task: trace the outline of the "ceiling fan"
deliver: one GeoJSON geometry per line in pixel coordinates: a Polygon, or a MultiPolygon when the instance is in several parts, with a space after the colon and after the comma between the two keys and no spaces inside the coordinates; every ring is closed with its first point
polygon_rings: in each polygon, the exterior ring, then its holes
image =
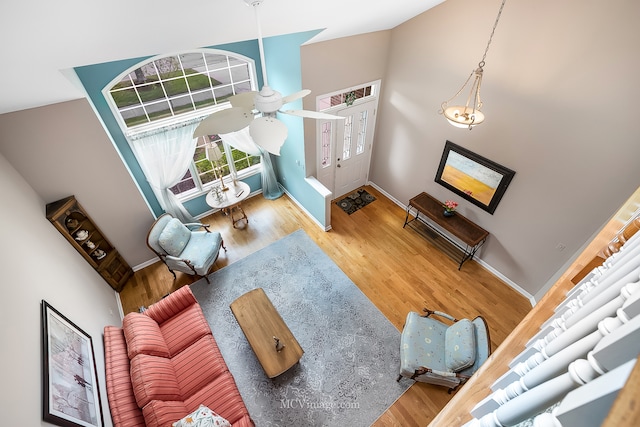
{"type": "Polygon", "coordinates": [[[194,131],[193,137],[221,134],[239,131],[249,126],[249,132],[254,142],[272,154],[279,155],[280,149],[287,137],[288,131],[286,125],[278,119],[276,113],[281,113],[308,118],[319,119],[344,119],[344,117],[319,112],[304,110],[282,110],[282,106],[302,98],[312,92],[305,89],[283,97],[280,93],[269,87],[266,72],[265,59],[260,20],[258,14],[258,9],[263,0],[243,0],[248,5],[254,7],[258,31],[258,39],[264,86],[259,92],[253,91],[234,95],[229,98],[232,107],[212,114],[203,120],[194,131]],[[255,118],[256,113],[261,115],[255,118]]]}

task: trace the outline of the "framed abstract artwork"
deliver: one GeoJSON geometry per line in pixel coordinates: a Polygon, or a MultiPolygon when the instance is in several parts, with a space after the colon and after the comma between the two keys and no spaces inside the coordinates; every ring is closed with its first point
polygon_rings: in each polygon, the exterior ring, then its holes
{"type": "Polygon", "coordinates": [[[103,421],[92,340],[91,337],[44,300],[42,300],[43,352],[43,419],[53,424],[65,427],[103,427],[103,421]]]}
{"type": "Polygon", "coordinates": [[[467,200],[488,212],[493,214],[515,174],[514,171],[447,140],[436,175],[435,181],[467,200]]]}

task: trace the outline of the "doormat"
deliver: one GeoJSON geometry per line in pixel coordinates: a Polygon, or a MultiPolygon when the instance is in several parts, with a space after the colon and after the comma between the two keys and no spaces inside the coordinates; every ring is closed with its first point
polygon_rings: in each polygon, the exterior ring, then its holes
{"type": "Polygon", "coordinates": [[[376,200],[376,198],[363,189],[360,189],[344,198],[336,203],[343,211],[350,215],[360,209],[364,207],[372,202],[376,200]]]}

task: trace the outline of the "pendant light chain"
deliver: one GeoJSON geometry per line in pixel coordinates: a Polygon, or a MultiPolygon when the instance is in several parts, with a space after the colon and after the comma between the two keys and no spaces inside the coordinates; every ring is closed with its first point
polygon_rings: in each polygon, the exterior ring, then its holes
{"type": "Polygon", "coordinates": [[[491,33],[485,50],[482,59],[479,63],[479,68],[481,69],[483,68],[485,64],[485,60],[494,34],[496,29],[503,10],[506,0],[502,0],[502,3],[497,16],[491,33]]]}

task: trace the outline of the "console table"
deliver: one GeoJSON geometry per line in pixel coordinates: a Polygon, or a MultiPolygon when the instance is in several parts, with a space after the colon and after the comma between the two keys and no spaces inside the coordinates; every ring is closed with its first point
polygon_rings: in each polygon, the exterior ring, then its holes
{"type": "Polygon", "coordinates": [[[462,252],[458,269],[459,271],[465,261],[472,259],[479,248],[485,243],[489,233],[468,219],[456,212],[453,216],[445,217],[443,203],[423,191],[422,193],[410,199],[403,228],[408,225],[412,225],[417,221],[444,238],[462,252]],[[412,210],[415,210],[415,216],[411,218],[412,210]]]}

